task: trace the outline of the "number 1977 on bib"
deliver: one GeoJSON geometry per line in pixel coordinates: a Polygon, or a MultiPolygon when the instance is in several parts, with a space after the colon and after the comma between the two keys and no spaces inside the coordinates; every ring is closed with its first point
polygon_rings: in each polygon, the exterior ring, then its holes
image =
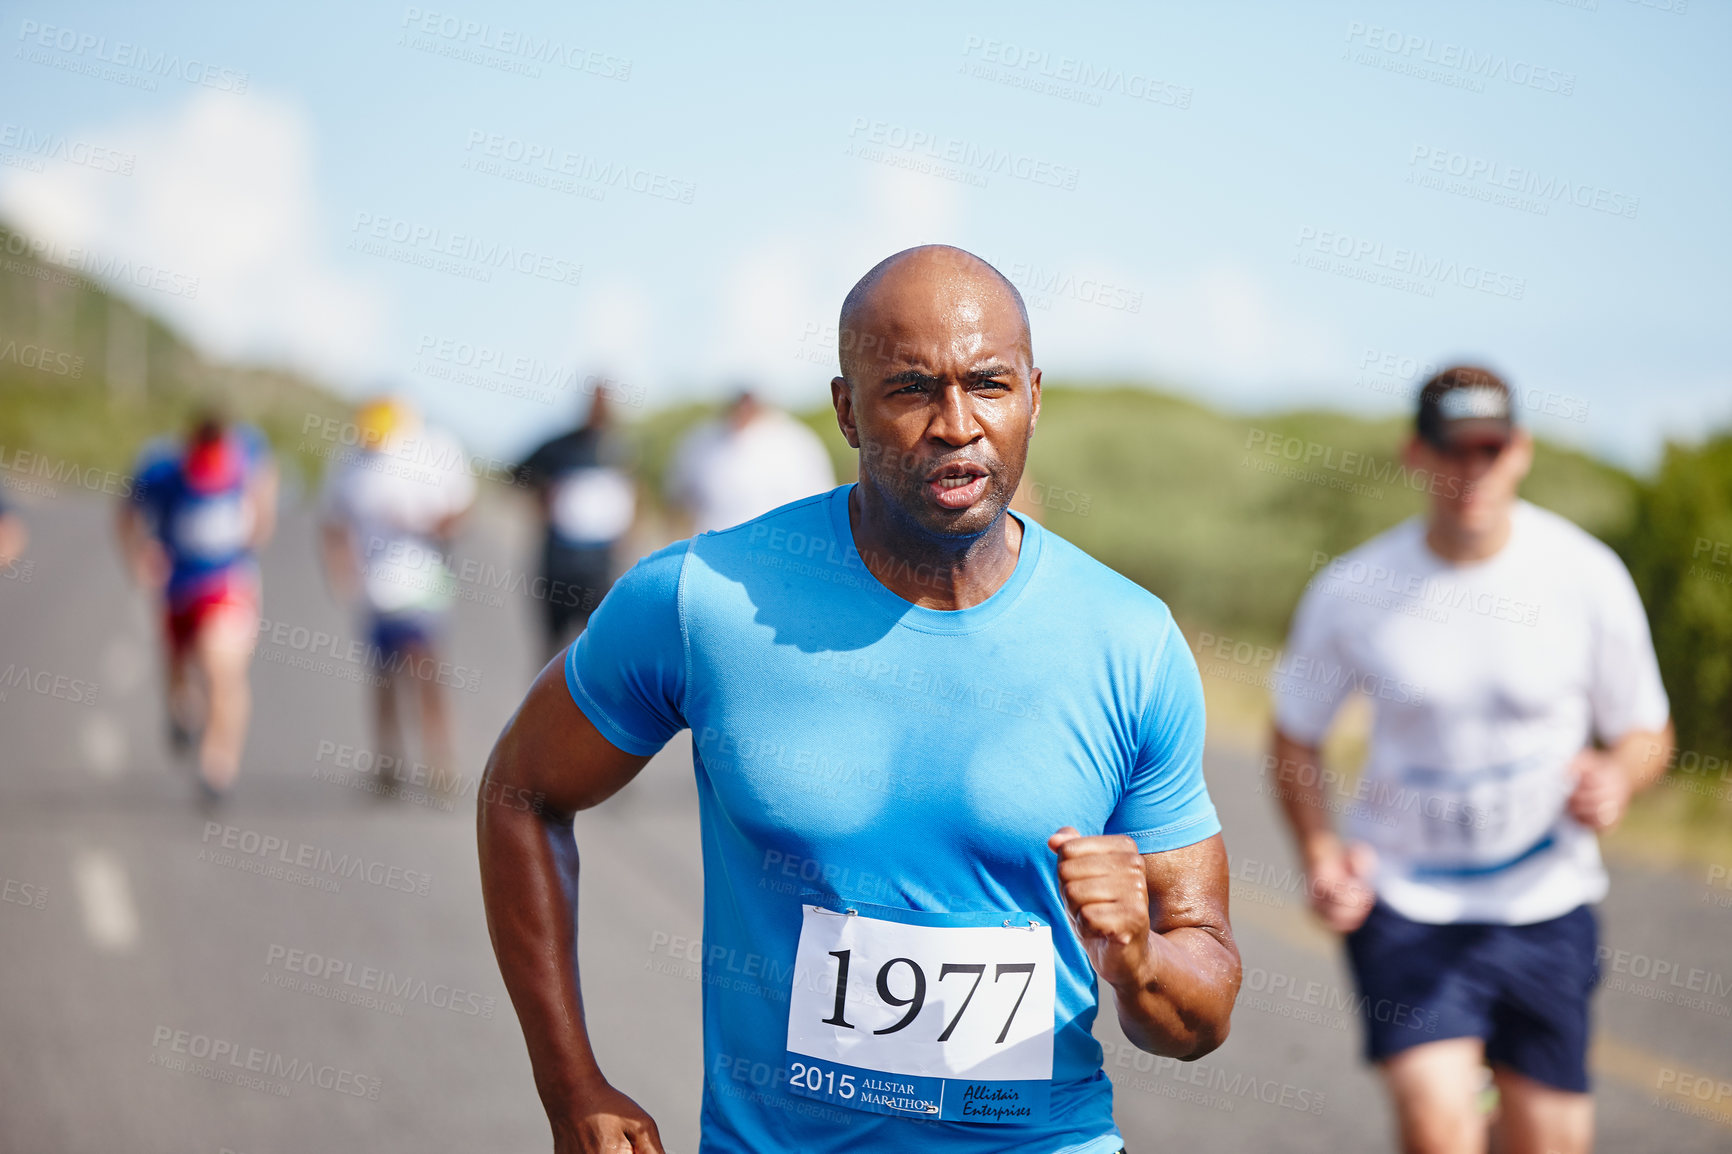
{"type": "MultiPolygon", "coordinates": [[[[906,957],[896,957],[887,961],[878,969],[875,986],[879,997],[889,1007],[910,1007],[903,1016],[891,1025],[871,1031],[876,1035],[894,1034],[911,1025],[924,1007],[928,980],[925,972],[918,962],[906,957]],[[900,997],[891,991],[891,973],[897,966],[906,966],[912,975],[912,993],[907,997],[900,997]]],[[[938,981],[942,982],[953,975],[972,975],[974,980],[960,1006],[935,1039],[940,1043],[949,1041],[978,990],[987,968],[987,963],[944,963],[940,965],[938,981]]],[[[997,964],[994,968],[994,984],[1007,974],[1023,976],[1022,986],[995,1040],[995,1045],[1004,1043],[1033,978],[1038,963],[1026,961],[997,964]]],[[[852,949],[829,951],[837,961],[834,1009],[832,1016],[821,1020],[824,1024],[846,1029],[856,1029],[845,1014],[852,949]]]]}

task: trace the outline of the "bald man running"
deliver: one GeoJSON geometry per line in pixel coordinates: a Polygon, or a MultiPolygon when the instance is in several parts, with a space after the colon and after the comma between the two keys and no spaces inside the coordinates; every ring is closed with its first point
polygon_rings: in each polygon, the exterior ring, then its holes
{"type": "Polygon", "coordinates": [[[494,748],[483,798],[545,795],[541,813],[484,803],[478,816],[483,889],[494,947],[525,1036],[557,1151],[662,1151],[653,1120],[604,1077],[585,1030],[575,955],[577,855],[570,815],[618,792],[680,728],[692,729],[705,870],[704,1084],[701,1151],[734,1154],[863,1150],[1109,1154],[1122,1148],[1093,1027],[1098,975],[1113,987],[1126,1036],[1149,1052],[1194,1060],[1223,1041],[1241,972],[1227,917],[1227,859],[1202,774],[1204,700],[1192,656],[1163,602],[1034,523],[1007,514],[1041,405],[1026,312],[1017,290],[986,262],[954,248],[927,245],[882,261],[849,293],[840,318],[842,373],[831,385],[839,427],[860,454],[860,481],[652,553],[614,587],[562,661],[545,669],[494,748]]]}

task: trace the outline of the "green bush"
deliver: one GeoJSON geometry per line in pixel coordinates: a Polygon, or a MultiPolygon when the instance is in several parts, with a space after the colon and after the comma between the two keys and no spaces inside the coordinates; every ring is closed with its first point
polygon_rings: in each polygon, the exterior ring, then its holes
{"type": "Polygon", "coordinates": [[[1732,757],[1732,432],[1723,433],[1699,447],[1668,446],[1657,476],[1638,488],[1636,522],[1618,543],[1646,606],[1682,749],[1720,758],[1732,757]]]}

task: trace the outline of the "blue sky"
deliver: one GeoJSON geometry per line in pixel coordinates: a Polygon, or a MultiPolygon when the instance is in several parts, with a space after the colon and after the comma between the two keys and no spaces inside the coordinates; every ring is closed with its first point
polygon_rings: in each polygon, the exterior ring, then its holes
{"type": "Polygon", "coordinates": [[[547,384],[573,371],[609,373],[633,400],[652,407],[750,380],[792,405],[822,402],[834,367],[834,313],[849,284],[884,254],[928,240],[961,244],[997,262],[1030,298],[1037,358],[1051,380],[1133,378],[1241,409],[1317,404],[1368,413],[1398,410],[1426,364],[1466,356],[1506,371],[1542,432],[1644,467],[1666,440],[1732,422],[1729,188],[1732,9],[1700,0],[1510,0],[1497,4],[1354,2],[1293,4],[567,6],[301,3],[264,13],[228,5],[7,4],[0,95],[0,212],[69,253],[99,253],[134,270],[127,292],[220,354],[295,363],[357,395],[386,385],[408,391],[479,451],[509,453],[579,408],[547,384]]]}

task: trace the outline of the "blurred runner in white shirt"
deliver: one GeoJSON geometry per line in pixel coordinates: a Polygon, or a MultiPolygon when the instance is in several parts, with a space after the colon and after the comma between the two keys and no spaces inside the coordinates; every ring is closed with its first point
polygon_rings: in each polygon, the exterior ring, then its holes
{"type": "Polygon", "coordinates": [[[1570,522],[1516,497],[1533,457],[1532,437],[1514,425],[1508,385],[1488,370],[1465,366],[1442,371],[1424,386],[1405,465],[1429,483],[1430,509],[1320,568],[1295,613],[1277,690],[1274,770],[1282,806],[1303,857],[1312,907],[1345,941],[1359,991],[1369,1059],[1379,1064],[1396,1105],[1402,1150],[1415,1154],[1477,1154],[1487,1149],[1487,1121],[1475,1104],[1483,1066],[1490,1065],[1499,1093],[1490,1146],[1506,1154],[1585,1154],[1592,1146],[1593,1108],[1587,1073],[1591,992],[1597,981],[1597,927],[1591,907],[1608,892],[1596,836],[1620,820],[1632,795],[1663,773],[1671,743],[1668,705],[1638,591],[1613,551],[1570,522]],[[1325,796],[1320,748],[1344,698],[1355,689],[1370,697],[1375,715],[1364,772],[1347,798],[1325,796]],[[1338,809],[1347,817],[1339,835],[1330,816],[1338,809]]]}
{"type": "MultiPolygon", "coordinates": [[[[440,774],[451,772],[451,744],[443,689],[453,682],[453,668],[439,660],[440,641],[458,588],[446,561],[458,522],[473,501],[476,489],[462,445],[443,430],[427,427],[406,400],[387,398],[370,402],[358,412],[360,451],[333,465],[323,501],[323,560],[332,590],[344,603],[360,602],[364,611],[369,665],[379,677],[375,695],[375,729],[380,765],[401,765],[404,747],[399,705],[413,683],[418,699],[423,758],[440,774]]],[[[391,792],[387,773],[381,773],[382,792],[391,792]]]]}
{"type": "Polygon", "coordinates": [[[819,437],[806,426],[780,410],[764,405],[750,390],[741,392],[721,420],[704,424],[686,436],[676,451],[668,482],[670,496],[693,518],[693,534],[729,528],[788,503],[833,488],[836,483],[832,463],[819,437]]]}

